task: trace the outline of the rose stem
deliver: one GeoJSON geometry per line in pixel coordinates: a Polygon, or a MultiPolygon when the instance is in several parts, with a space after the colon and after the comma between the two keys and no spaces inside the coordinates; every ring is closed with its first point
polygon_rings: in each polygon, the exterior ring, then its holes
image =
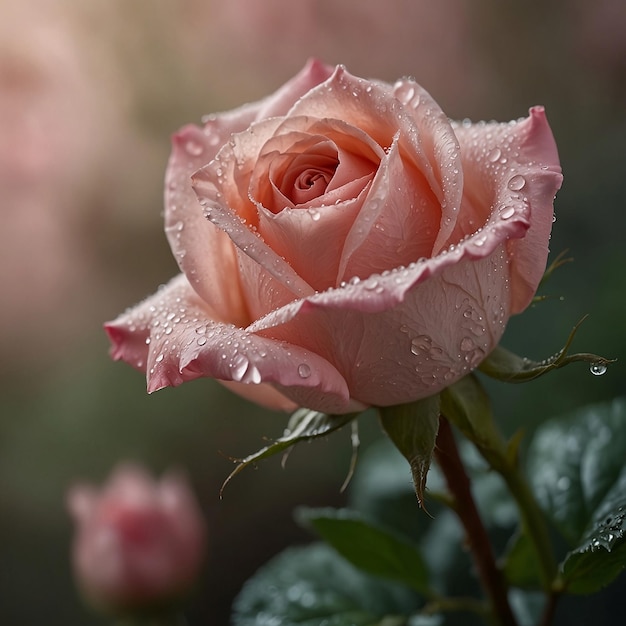
{"type": "Polygon", "coordinates": [[[516,626],[517,622],[512,612],[507,595],[507,588],[502,574],[496,564],[489,538],[478,511],[471,492],[470,483],[458,450],[450,424],[445,417],[441,415],[435,450],[435,456],[444,475],[449,489],[454,498],[454,508],[465,530],[467,543],[472,554],[484,589],[489,597],[495,615],[502,626],[516,626]]]}

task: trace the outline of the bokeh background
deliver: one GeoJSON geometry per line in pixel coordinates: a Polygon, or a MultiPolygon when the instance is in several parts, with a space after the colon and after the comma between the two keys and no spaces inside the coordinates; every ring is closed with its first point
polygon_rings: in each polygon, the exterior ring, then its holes
{"type": "MultiPolygon", "coordinates": [[[[507,120],[525,115],[530,105],[544,104],[560,149],[566,182],[557,199],[552,254],[568,249],[576,261],[559,270],[544,291],[552,297],[511,322],[503,343],[532,357],[545,357],[560,347],[573,324],[590,312],[574,347],[622,359],[602,377],[591,376],[585,366],[572,366],[533,384],[516,387],[490,386],[504,431],[523,425],[529,432],[539,421],[584,403],[606,400],[624,393],[626,294],[626,6],[622,0],[528,0],[522,3],[491,0],[174,0],[168,3],[151,0],[1,0],[0,11],[0,624],[32,625],[105,624],[85,608],[74,590],[69,561],[71,529],[64,502],[66,488],[78,478],[100,482],[120,459],[135,459],[157,472],[173,465],[187,470],[207,516],[211,537],[208,564],[188,612],[190,624],[227,624],[230,603],[245,579],[284,545],[308,539],[292,522],[291,511],[296,504],[331,505],[344,502],[339,490],[349,465],[350,443],[346,433],[295,450],[284,471],[274,459],[238,476],[219,501],[219,486],[232,468],[231,458],[248,454],[282,431],[286,417],[253,407],[207,379],[147,396],[142,374],[108,359],[102,323],[145,296],[177,271],[162,231],[162,182],[171,133],[183,124],[266,95],[298,71],[310,55],[347,66],[353,74],[389,80],[410,74],[427,88],[451,118],[507,120]]],[[[380,436],[373,415],[362,421],[364,445],[380,436]]]]}

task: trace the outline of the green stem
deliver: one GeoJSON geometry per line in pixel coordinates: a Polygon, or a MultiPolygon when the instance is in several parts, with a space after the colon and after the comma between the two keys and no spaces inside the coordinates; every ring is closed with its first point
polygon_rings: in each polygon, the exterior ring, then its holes
{"type": "Polygon", "coordinates": [[[558,572],[551,541],[545,518],[523,474],[515,462],[507,456],[503,446],[501,450],[487,449],[482,449],[478,446],[479,451],[494,471],[501,475],[517,504],[522,522],[522,528],[529,539],[534,549],[544,590],[550,593],[558,572]]]}

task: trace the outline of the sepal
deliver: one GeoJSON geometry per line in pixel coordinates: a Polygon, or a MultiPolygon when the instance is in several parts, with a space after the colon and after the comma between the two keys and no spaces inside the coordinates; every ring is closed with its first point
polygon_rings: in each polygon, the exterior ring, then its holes
{"type": "Polygon", "coordinates": [[[498,345],[478,367],[480,371],[491,377],[505,382],[516,383],[526,382],[539,377],[551,371],[565,366],[571,363],[580,361],[589,363],[591,367],[595,369],[594,373],[599,374],[606,370],[607,365],[614,362],[614,360],[588,353],[569,354],[569,350],[577,331],[586,318],[585,315],[573,328],[564,346],[555,354],[541,361],[535,361],[525,357],[521,357],[498,345]]]}
{"type": "MultiPolygon", "coordinates": [[[[231,479],[249,465],[278,453],[286,451],[299,442],[308,441],[325,436],[332,432],[341,428],[355,419],[360,413],[352,413],[337,415],[332,415],[304,408],[300,408],[292,414],[282,437],[274,441],[256,452],[236,461],[237,465],[224,482],[220,491],[220,498],[223,493],[224,489],[231,479]]],[[[358,440],[353,431],[352,438],[353,447],[358,440]]]]}
{"type": "Polygon", "coordinates": [[[380,408],[380,417],[383,428],[397,448],[407,460],[410,466],[416,494],[419,504],[424,508],[424,494],[427,476],[431,462],[439,426],[440,404],[440,397],[436,395],[412,403],[380,408]]]}

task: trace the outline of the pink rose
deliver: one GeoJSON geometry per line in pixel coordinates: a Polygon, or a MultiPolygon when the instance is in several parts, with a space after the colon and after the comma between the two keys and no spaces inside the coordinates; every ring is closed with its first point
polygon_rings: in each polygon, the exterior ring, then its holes
{"type": "Polygon", "coordinates": [[[68,496],[68,506],[77,526],[73,549],[74,570],[78,581],[88,598],[97,605],[110,611],[126,611],[134,609],[144,609],[173,600],[188,590],[195,581],[204,558],[205,536],[206,532],[199,508],[188,485],[180,476],[170,475],[155,483],[141,468],[124,464],[116,470],[104,488],[99,492],[87,485],[78,485],[72,488],[68,496]]]}
{"type": "Polygon", "coordinates": [[[186,126],[175,135],[166,178],[166,232],[182,273],[142,303],[105,326],[112,342],[112,356],[147,372],[149,392],[206,375],[224,381],[235,391],[266,405],[288,409],[298,405],[338,414],[366,405],[394,405],[430,396],[468,373],[497,345],[510,315],[521,311],[530,303],[545,268],[553,214],[553,199],[562,179],[555,143],[541,107],[532,108],[528,118],[510,123],[451,123],[427,92],[410,78],[391,84],[352,77],[343,67],[331,68],[314,61],[266,100],[207,118],[204,127],[186,126]]]}

